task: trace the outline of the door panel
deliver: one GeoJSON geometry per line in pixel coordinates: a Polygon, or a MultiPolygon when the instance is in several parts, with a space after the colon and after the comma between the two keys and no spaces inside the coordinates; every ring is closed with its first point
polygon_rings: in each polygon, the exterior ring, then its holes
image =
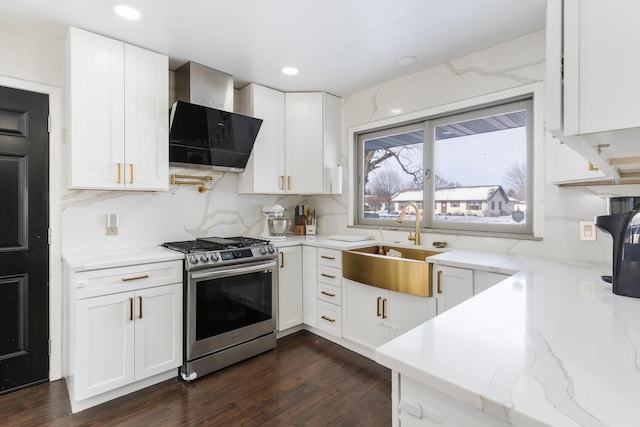
{"type": "Polygon", "coordinates": [[[0,269],[0,394],[48,380],[48,340],[49,336],[48,285],[48,96],[16,89],[0,87],[0,183],[0,269]]]}

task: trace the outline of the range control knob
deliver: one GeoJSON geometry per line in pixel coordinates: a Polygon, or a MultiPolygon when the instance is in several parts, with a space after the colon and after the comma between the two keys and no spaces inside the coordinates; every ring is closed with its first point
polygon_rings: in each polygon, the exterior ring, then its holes
{"type": "Polygon", "coordinates": [[[190,263],[194,264],[198,264],[199,263],[199,259],[197,255],[190,255],[188,259],[190,263]]]}
{"type": "Polygon", "coordinates": [[[269,245],[268,248],[268,250],[269,254],[273,254],[275,251],[274,247],[269,245]]]}
{"type": "Polygon", "coordinates": [[[268,251],[267,247],[266,246],[262,246],[259,251],[261,255],[266,255],[268,251]]]}
{"type": "Polygon", "coordinates": [[[219,260],[219,256],[218,252],[212,252],[210,258],[214,262],[219,260]]]}
{"type": "Polygon", "coordinates": [[[202,262],[205,263],[210,260],[210,255],[206,253],[202,253],[204,254],[201,254],[199,259],[201,263],[202,262]]]}

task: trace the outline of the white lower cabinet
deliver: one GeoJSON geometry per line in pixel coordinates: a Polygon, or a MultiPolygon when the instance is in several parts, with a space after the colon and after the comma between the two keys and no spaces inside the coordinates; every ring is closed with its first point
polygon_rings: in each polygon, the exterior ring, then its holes
{"type": "Polygon", "coordinates": [[[182,319],[182,285],[175,284],[136,291],[85,299],[76,302],[77,324],[77,334],[76,351],[77,355],[75,396],[77,400],[85,399],[175,368],[182,364],[182,335],[181,331],[182,319]]]}
{"type": "Polygon", "coordinates": [[[434,298],[415,296],[382,289],[345,279],[343,291],[343,337],[369,349],[374,349],[418,325],[436,316],[436,302],[434,298]]]}
{"type": "Polygon", "coordinates": [[[474,295],[473,270],[439,265],[434,265],[433,272],[434,291],[437,301],[437,313],[440,314],[471,297],[474,295]]]}
{"type": "Polygon", "coordinates": [[[302,248],[298,246],[284,247],[279,249],[278,291],[278,330],[282,331],[303,323],[303,303],[302,248]]]}
{"type": "Polygon", "coordinates": [[[392,375],[398,378],[399,386],[393,388],[393,405],[396,409],[392,425],[395,427],[425,427],[448,426],[483,427],[506,427],[510,424],[452,398],[430,387],[416,381],[410,377],[394,371],[392,375]]]}
{"type": "Polygon", "coordinates": [[[182,260],[65,273],[69,288],[67,357],[65,363],[67,384],[69,389],[72,411],[76,412],[178,375],[177,368],[183,363],[182,344],[183,307],[182,260]]]}
{"type": "Polygon", "coordinates": [[[304,246],[302,250],[303,252],[302,256],[303,264],[302,273],[303,271],[303,323],[312,327],[318,327],[318,301],[317,294],[318,290],[317,273],[318,270],[316,261],[318,249],[316,247],[304,246]]]}
{"type": "Polygon", "coordinates": [[[342,338],[342,308],[343,304],[342,297],[342,254],[340,250],[328,248],[318,248],[316,261],[317,265],[316,271],[318,316],[317,319],[318,329],[322,330],[338,338],[342,338]]]}

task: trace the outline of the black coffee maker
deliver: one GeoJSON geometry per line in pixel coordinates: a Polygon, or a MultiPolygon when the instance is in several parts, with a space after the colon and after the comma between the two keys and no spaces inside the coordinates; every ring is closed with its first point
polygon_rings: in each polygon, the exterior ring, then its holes
{"type": "Polygon", "coordinates": [[[613,241],[613,276],[602,276],[603,280],[612,282],[614,294],[640,298],[640,197],[613,197],[608,199],[608,215],[599,216],[595,217],[595,224],[598,228],[611,234],[613,241]]]}

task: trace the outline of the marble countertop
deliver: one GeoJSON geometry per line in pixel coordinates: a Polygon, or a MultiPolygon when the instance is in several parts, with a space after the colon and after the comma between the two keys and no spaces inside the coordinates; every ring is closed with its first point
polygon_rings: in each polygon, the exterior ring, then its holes
{"type": "Polygon", "coordinates": [[[69,269],[75,272],[127,266],[147,263],[168,261],[184,259],[185,254],[159,246],[152,246],[154,247],[133,248],[105,251],[77,252],[64,253],[63,258],[69,269]]]}
{"type": "Polygon", "coordinates": [[[610,267],[604,264],[468,251],[451,251],[431,258],[435,263],[507,273],[519,272],[502,282],[382,346],[376,350],[376,360],[383,365],[407,375],[464,403],[517,426],[634,426],[640,418],[640,299],[613,295],[610,285],[600,279],[600,274],[610,274],[610,267]]]}
{"type": "Polygon", "coordinates": [[[321,247],[340,250],[349,250],[378,244],[379,240],[344,241],[331,239],[323,235],[306,235],[296,236],[292,235],[282,240],[272,240],[271,243],[278,247],[283,247],[299,245],[303,245],[321,247]]]}

